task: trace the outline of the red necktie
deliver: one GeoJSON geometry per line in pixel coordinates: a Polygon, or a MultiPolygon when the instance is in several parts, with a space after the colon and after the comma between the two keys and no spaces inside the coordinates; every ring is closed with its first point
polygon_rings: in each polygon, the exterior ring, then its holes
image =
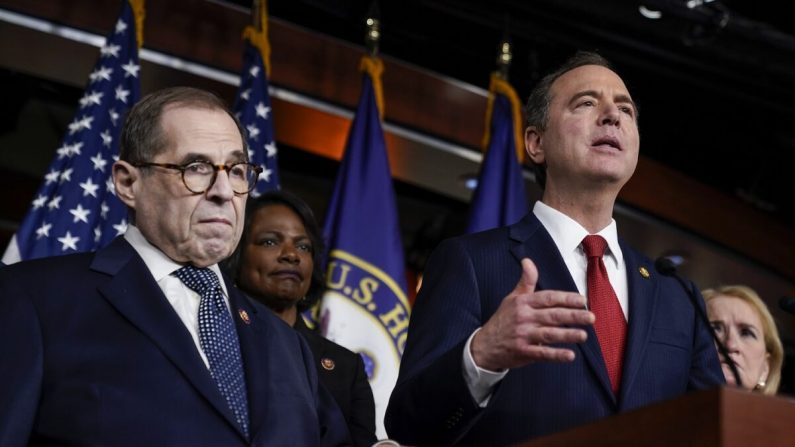
{"type": "Polygon", "coordinates": [[[603,255],[607,246],[605,239],[597,235],[588,235],[582,242],[583,249],[588,259],[587,272],[587,284],[589,307],[596,317],[594,328],[598,339],[613,391],[617,394],[621,379],[622,365],[626,334],[626,321],[615,292],[610,283],[603,259],[603,255]]]}

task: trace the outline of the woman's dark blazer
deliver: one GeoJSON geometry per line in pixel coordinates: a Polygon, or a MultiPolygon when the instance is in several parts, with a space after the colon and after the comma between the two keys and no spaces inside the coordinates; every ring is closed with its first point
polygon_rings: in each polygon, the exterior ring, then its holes
{"type": "Polygon", "coordinates": [[[347,423],[355,447],[372,446],[377,440],[375,433],[375,408],[373,394],[368,381],[361,356],[321,336],[307,327],[299,316],[294,327],[307,341],[313,354],[320,382],[333,396],[340,408],[347,423]]]}

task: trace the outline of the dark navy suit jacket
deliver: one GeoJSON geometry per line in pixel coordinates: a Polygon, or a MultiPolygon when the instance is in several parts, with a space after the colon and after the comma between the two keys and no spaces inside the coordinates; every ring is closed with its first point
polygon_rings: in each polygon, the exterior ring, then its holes
{"type": "Polygon", "coordinates": [[[343,416],[346,421],[354,447],[371,447],[377,440],[375,433],[375,408],[374,399],[361,356],[325,338],[308,328],[300,316],[293,327],[307,340],[313,354],[318,373],[320,383],[327,389],[339,406],[343,416]]]}
{"type": "Polygon", "coordinates": [[[309,446],[346,444],[348,433],[338,409],[322,405],[311,351],[298,334],[271,312],[228,286],[230,304],[240,343],[248,393],[251,440],[246,440],[201,358],[191,336],[133,248],[121,237],[99,252],[43,259],[0,268],[0,443],[3,447],[56,445],[93,446],[309,446]]]}
{"type": "Polygon", "coordinates": [[[391,397],[385,421],[389,436],[407,445],[505,445],[548,434],[683,394],[689,390],[713,387],[725,382],[708,328],[700,322],[686,294],[678,283],[655,272],[653,262],[620,241],[627,268],[629,297],[628,332],[621,386],[617,398],[612,391],[594,329],[589,326],[587,343],[568,346],[576,351],[576,359],[571,363],[535,363],[511,370],[497,386],[486,408],[480,409],[472,398],[463,378],[462,364],[463,348],[468,337],[491,317],[503,299],[516,285],[521,275],[520,260],[525,257],[532,259],[540,272],[536,289],[578,291],[552,239],[534,215],[530,213],[516,225],[444,241],[437,249],[429,261],[412,315],[398,382],[391,397]]]}

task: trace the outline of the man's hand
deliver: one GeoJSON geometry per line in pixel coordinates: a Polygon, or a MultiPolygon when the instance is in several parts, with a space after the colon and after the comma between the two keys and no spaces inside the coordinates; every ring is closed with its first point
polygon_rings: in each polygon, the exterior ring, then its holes
{"type": "Polygon", "coordinates": [[[526,257],[522,262],[522,275],[514,290],[505,297],[497,310],[474,337],[471,344],[472,355],[476,365],[487,370],[496,371],[522,366],[528,363],[540,361],[569,362],[574,360],[576,354],[570,349],[549,346],[550,344],[567,343],[582,343],[588,338],[584,329],[563,326],[578,326],[594,324],[595,315],[586,309],[586,298],[578,293],[547,290],[535,292],[538,276],[538,272],[533,262],[526,257]]]}

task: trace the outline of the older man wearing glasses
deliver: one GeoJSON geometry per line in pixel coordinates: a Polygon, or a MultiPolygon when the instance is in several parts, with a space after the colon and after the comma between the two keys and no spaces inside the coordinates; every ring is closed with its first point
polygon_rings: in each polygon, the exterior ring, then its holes
{"type": "Polygon", "coordinates": [[[146,96],[131,110],[122,133],[120,160],[112,166],[116,195],[128,206],[131,225],[123,236],[96,253],[72,255],[14,264],[0,272],[0,445],[213,446],[337,445],[346,443],[348,434],[338,410],[324,390],[319,389],[311,352],[297,334],[266,309],[241,294],[221,274],[217,263],[232,253],[241,236],[246,198],[255,185],[260,168],[249,163],[242,127],[219,98],[210,93],[190,88],[171,88],[146,96]]]}

